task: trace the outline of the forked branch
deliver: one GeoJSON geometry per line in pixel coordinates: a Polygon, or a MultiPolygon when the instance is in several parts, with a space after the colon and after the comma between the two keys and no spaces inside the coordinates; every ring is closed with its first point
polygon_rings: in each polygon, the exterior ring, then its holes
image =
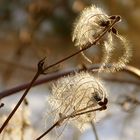
{"type": "Polygon", "coordinates": [[[85,51],[86,50],[92,46],[94,44],[95,44],[108,32],[114,25],[116,23],[120,20],[120,16],[116,16],[116,17],[108,27],[96,38],[92,44],[90,43],[87,44],[80,50],[59,61],[58,61],[55,63],[46,67],[45,69],[44,67],[44,63],[45,59],[42,59],[38,64],[38,70],[35,75],[31,82],[27,88],[18,102],[12,111],[9,115],[6,120],[3,124],[0,129],[0,133],[1,133],[12,117],[21,104],[31,88],[33,84],[36,80],[41,74],[45,74],[46,71],[54,66],[55,66],[67,60],[80,53],[81,52],[85,51]]]}

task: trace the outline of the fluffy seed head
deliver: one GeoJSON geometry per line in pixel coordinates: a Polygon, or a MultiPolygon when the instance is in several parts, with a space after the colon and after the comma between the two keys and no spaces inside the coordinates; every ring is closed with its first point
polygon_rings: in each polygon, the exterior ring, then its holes
{"type": "MultiPolygon", "coordinates": [[[[103,11],[95,6],[91,6],[91,7],[84,9],[79,18],[75,23],[75,25],[73,33],[72,40],[75,44],[75,46],[78,46],[81,50],[86,44],[90,43],[92,44],[97,37],[101,34],[110,23],[111,20],[110,20],[108,15],[103,11]]],[[[103,66],[108,63],[110,59],[111,53],[112,52],[114,48],[112,47],[113,45],[112,40],[112,36],[111,32],[107,32],[100,40],[97,45],[99,46],[102,45],[103,51],[102,66],[103,66]]],[[[83,51],[82,54],[83,56],[88,62],[93,63],[84,53],[83,51]]]]}
{"type": "MultiPolygon", "coordinates": [[[[86,72],[82,72],[78,73],[74,74],[76,75],[72,75],[62,78],[61,78],[53,85],[52,90],[52,95],[49,100],[50,105],[54,108],[53,114],[54,112],[56,116],[55,120],[56,119],[57,121],[60,116],[58,114],[64,115],[66,116],[71,114],[75,111],[81,110],[82,109],[86,110],[85,108],[91,105],[92,105],[92,107],[87,109],[93,109],[98,106],[98,102],[101,101],[103,101],[107,94],[105,89],[101,83],[100,80],[94,77],[90,73],[86,72]]],[[[92,120],[95,118],[95,112],[90,112],[92,113],[87,113],[83,115],[78,116],[71,119],[78,128],[82,128],[83,124],[92,120]]]]}
{"type": "MultiPolygon", "coordinates": [[[[83,10],[83,11],[80,16],[75,23],[73,34],[72,36],[72,40],[79,49],[80,49],[84,48],[87,44],[91,44],[92,45],[96,38],[103,33],[103,32],[111,23],[114,18],[118,21],[116,22],[120,21],[120,16],[109,16],[99,8],[95,7],[96,6],[92,6],[83,10]]],[[[124,68],[129,61],[132,55],[131,51],[131,47],[126,39],[117,33],[116,29],[112,28],[95,44],[100,47],[102,46],[103,54],[102,60],[101,64],[102,64],[100,69],[99,72],[103,71],[110,72],[118,71],[124,68]],[[123,46],[123,55],[119,57],[117,61],[115,62],[113,62],[110,61],[112,57],[115,52],[115,46],[113,40],[114,37],[117,37],[119,41],[121,46],[123,46]],[[113,67],[107,68],[104,67],[104,66],[110,63],[111,62],[112,66],[113,67]]],[[[93,61],[83,52],[81,52],[81,53],[86,60],[91,63],[93,63],[93,61]]]]}
{"type": "Polygon", "coordinates": [[[98,35],[104,30],[106,25],[109,24],[109,19],[108,15],[107,15],[100,9],[94,6],[91,6],[91,7],[84,9],[80,16],[75,23],[74,32],[73,30],[72,40],[75,44],[75,46],[84,46],[88,43],[93,43],[93,42],[98,35]]]}

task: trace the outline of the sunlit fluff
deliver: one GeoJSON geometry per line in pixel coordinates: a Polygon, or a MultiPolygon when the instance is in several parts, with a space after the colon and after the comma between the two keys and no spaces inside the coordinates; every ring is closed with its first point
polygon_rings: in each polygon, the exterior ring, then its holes
{"type": "MultiPolygon", "coordinates": [[[[87,44],[91,44],[93,47],[93,43],[99,36],[99,35],[103,33],[108,26],[112,23],[113,19],[109,16],[103,11],[101,9],[96,7],[97,6],[91,5],[93,6],[84,9],[79,17],[76,21],[74,25],[74,28],[72,36],[72,40],[76,46],[80,49],[84,48],[87,44]]],[[[107,71],[111,72],[120,70],[120,69],[124,68],[129,61],[131,57],[131,51],[130,46],[128,42],[125,38],[120,35],[116,34],[118,33],[113,33],[112,29],[110,29],[95,45],[103,49],[102,65],[100,70],[98,71],[105,71],[104,66],[111,62],[112,66],[112,67],[107,69],[107,71]],[[115,46],[113,40],[114,37],[117,37],[121,46],[123,46],[123,55],[119,57],[117,61],[116,62],[112,62],[110,61],[112,57],[113,53],[116,53],[115,46]]],[[[83,51],[82,54],[83,56],[88,62],[93,63],[93,62],[83,51]]]]}
{"type": "Polygon", "coordinates": [[[78,47],[83,46],[83,48],[86,44],[90,42],[92,44],[95,39],[104,29],[104,28],[105,27],[101,26],[102,22],[104,22],[108,21],[109,17],[100,9],[94,6],[90,6],[92,7],[86,8],[84,9],[81,14],[79,18],[76,20],[73,33],[72,37],[72,41],[76,42],[75,43],[75,46],[80,46],[78,47]]]}
{"type": "MultiPolygon", "coordinates": [[[[77,73],[74,75],[70,75],[66,77],[62,78],[61,78],[53,85],[52,90],[52,94],[49,99],[49,102],[51,106],[53,109],[52,114],[54,114],[50,116],[55,116],[54,121],[58,120],[61,116],[66,116],[71,114],[79,110],[84,109],[84,111],[88,110],[83,108],[85,108],[91,105],[91,107],[89,109],[93,109],[98,106],[98,101],[96,100],[104,101],[104,98],[106,98],[106,91],[102,84],[100,80],[96,78],[91,74],[87,72],[79,72],[81,73],[77,73]]],[[[70,117],[69,121],[70,120],[79,128],[83,128],[83,125],[87,122],[91,121],[95,119],[95,112],[91,112],[83,115],[77,116],[71,119],[70,117]]]]}

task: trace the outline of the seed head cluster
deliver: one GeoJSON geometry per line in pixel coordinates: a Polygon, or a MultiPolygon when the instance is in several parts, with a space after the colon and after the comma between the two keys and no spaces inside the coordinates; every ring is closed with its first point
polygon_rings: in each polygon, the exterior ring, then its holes
{"type": "MultiPolygon", "coordinates": [[[[91,44],[91,46],[94,46],[93,43],[96,39],[96,38],[100,36],[113,21],[115,17],[115,16],[109,16],[101,9],[96,7],[97,6],[92,5],[91,7],[85,8],[82,12],[80,16],[76,21],[74,25],[74,28],[72,36],[72,40],[76,46],[80,49],[84,48],[87,44],[91,44]]],[[[129,61],[131,57],[131,51],[130,46],[127,40],[123,37],[117,33],[116,29],[112,28],[95,44],[99,47],[102,48],[103,53],[102,60],[102,65],[100,70],[98,71],[105,71],[104,66],[110,63],[112,64],[112,68],[107,69],[108,72],[112,72],[117,71],[124,68],[129,61]],[[118,60],[115,62],[111,62],[112,55],[116,53],[114,40],[113,37],[117,37],[121,46],[123,46],[123,55],[121,56],[119,56],[118,60]]],[[[93,61],[83,52],[81,53],[86,60],[91,63],[93,63],[93,61]]],[[[116,16],[116,17],[120,17],[118,16],[116,16]]]]}
{"type": "MultiPolygon", "coordinates": [[[[74,75],[70,75],[66,77],[62,78],[61,78],[53,85],[52,90],[52,95],[49,100],[49,102],[53,109],[53,114],[54,112],[55,113],[55,120],[59,120],[58,119],[61,113],[61,116],[66,116],[71,114],[74,112],[79,112],[77,111],[83,109],[83,111],[90,110],[88,109],[93,109],[98,106],[98,101],[103,101],[107,94],[105,89],[101,83],[100,80],[94,77],[93,76],[93,75],[87,72],[79,72],[81,73],[77,73],[74,75]],[[89,106],[91,106],[90,108],[86,108],[89,106]]],[[[75,117],[73,119],[69,119],[79,128],[82,128],[83,124],[84,124],[95,119],[95,112],[89,112],[91,113],[86,113],[86,114],[75,117]]]]}

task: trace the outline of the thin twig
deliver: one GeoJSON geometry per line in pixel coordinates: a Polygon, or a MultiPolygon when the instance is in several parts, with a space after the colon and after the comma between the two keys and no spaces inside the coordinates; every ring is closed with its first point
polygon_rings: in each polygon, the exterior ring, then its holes
{"type": "Polygon", "coordinates": [[[7,118],[5,122],[3,124],[0,129],[0,133],[1,133],[10,120],[17,110],[26,96],[28,92],[32,86],[32,85],[36,79],[37,79],[40,74],[41,73],[37,72],[33,79],[24,93],[14,108],[7,118]]]}
{"type": "Polygon", "coordinates": [[[90,122],[90,123],[92,127],[93,133],[94,131],[95,138],[96,140],[100,140],[99,139],[95,125],[93,121],[90,122]]]}
{"type": "Polygon", "coordinates": [[[99,111],[106,109],[106,106],[102,106],[100,107],[99,107],[95,109],[93,109],[86,111],[78,113],[76,113],[80,111],[78,109],[75,113],[75,111],[69,115],[65,116],[61,118],[57,121],[46,131],[40,136],[35,140],[39,140],[49,133],[49,132],[57,126],[59,126],[64,120],[69,118],[73,118],[77,116],[92,112],[99,111]]]}
{"type": "Polygon", "coordinates": [[[27,88],[18,102],[14,108],[5,121],[2,125],[0,129],[0,134],[1,134],[3,130],[6,126],[10,120],[17,110],[25,98],[27,94],[31,88],[33,84],[40,75],[41,74],[45,73],[43,71],[44,59],[42,59],[38,64],[38,69],[34,77],[31,82],[27,88]]]}
{"type": "Polygon", "coordinates": [[[127,71],[132,74],[138,77],[139,79],[140,77],[140,70],[132,66],[127,65],[129,66],[125,67],[125,69],[123,70],[127,71]]]}
{"type": "Polygon", "coordinates": [[[116,17],[110,25],[100,34],[99,33],[99,37],[98,35],[97,37],[94,41],[93,43],[87,43],[85,46],[81,47],[83,48],[78,51],[72,54],[67,57],[64,57],[66,58],[59,60],[61,61],[57,61],[57,62],[53,64],[48,66],[49,67],[44,68],[44,71],[48,70],[48,69],[61,63],[67,60],[68,59],[69,59],[74,56],[88,49],[97,43],[110,29],[120,20],[120,16],[116,16],[116,17]]]}

